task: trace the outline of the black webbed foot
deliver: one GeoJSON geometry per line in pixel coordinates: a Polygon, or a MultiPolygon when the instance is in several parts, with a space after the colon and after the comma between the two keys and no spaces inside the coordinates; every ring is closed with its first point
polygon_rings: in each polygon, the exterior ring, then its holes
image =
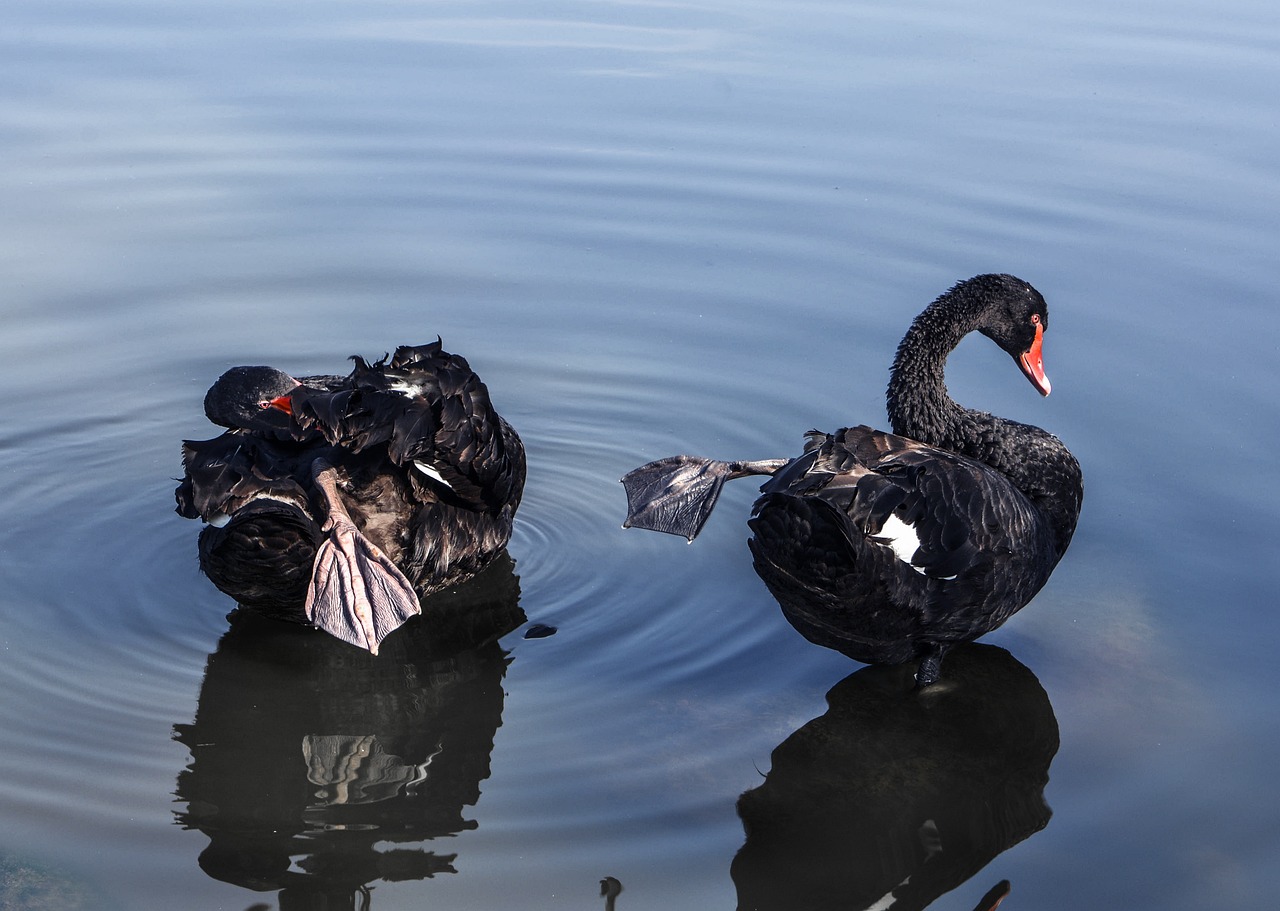
{"type": "Polygon", "coordinates": [[[621,479],[628,497],[628,516],[622,527],[635,527],[684,536],[691,542],[700,532],[712,511],[725,481],[752,475],[770,474],[786,464],[788,460],[737,461],[730,462],[680,455],[654,461],[633,470],[621,479]]]}

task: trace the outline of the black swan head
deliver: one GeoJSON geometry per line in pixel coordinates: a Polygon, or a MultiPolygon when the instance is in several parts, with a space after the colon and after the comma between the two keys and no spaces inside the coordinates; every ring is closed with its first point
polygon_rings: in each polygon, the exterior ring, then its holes
{"type": "Polygon", "coordinates": [[[288,428],[290,411],[288,395],[299,386],[300,382],[282,371],[266,366],[240,366],[228,370],[211,386],[204,400],[205,413],[210,421],[220,426],[231,428],[259,430],[283,430],[288,428]]]}
{"type": "Polygon", "coordinates": [[[1050,395],[1051,386],[1044,372],[1041,351],[1043,336],[1048,327],[1047,306],[1040,292],[1026,282],[1011,275],[998,274],[978,276],[956,286],[948,293],[976,294],[983,303],[975,328],[1010,354],[1023,372],[1042,395],[1050,395]]]}
{"type": "Polygon", "coordinates": [[[959,282],[939,297],[915,319],[899,346],[893,368],[895,378],[902,373],[901,382],[891,384],[891,415],[896,384],[901,394],[909,388],[924,389],[941,383],[944,360],[966,334],[976,330],[989,338],[1010,355],[1041,394],[1047,396],[1051,388],[1043,368],[1041,349],[1043,336],[1048,327],[1047,305],[1039,291],[1023,280],[1009,274],[984,274],[959,282]]]}

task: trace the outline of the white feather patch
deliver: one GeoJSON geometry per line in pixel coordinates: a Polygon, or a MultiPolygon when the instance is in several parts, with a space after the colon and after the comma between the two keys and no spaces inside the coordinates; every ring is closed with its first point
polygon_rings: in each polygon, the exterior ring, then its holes
{"type": "Polygon", "coordinates": [[[411,398],[418,397],[421,393],[421,387],[402,379],[390,382],[388,385],[389,390],[411,398]]]}
{"type": "Polygon", "coordinates": [[[414,460],[413,465],[420,471],[429,478],[452,490],[451,486],[435,467],[419,460],[414,460]]]}
{"type": "Polygon", "coordinates": [[[899,560],[910,565],[918,572],[923,574],[924,570],[911,564],[911,560],[920,546],[919,538],[914,526],[903,521],[895,514],[891,514],[884,523],[880,532],[873,536],[873,540],[887,545],[892,549],[899,560]]]}

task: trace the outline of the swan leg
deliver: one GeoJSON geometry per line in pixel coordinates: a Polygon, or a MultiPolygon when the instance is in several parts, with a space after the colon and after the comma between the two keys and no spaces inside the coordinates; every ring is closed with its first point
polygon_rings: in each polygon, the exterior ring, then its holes
{"type": "Polygon", "coordinates": [[[318,549],[305,604],[306,616],[313,624],[338,638],[376,654],[382,640],[411,617],[420,613],[419,599],[412,585],[397,566],[356,528],[340,497],[336,484],[336,470],[321,459],[313,468],[313,477],[327,504],[328,516],[324,526],[329,535],[318,549]]]}
{"type": "Polygon", "coordinates": [[[931,647],[929,652],[922,657],[915,675],[917,689],[922,689],[938,682],[940,678],[941,663],[945,652],[945,647],[936,644],[931,647]]]}
{"type": "Polygon", "coordinates": [[[651,462],[630,472],[621,479],[628,497],[628,515],[622,527],[635,527],[684,536],[691,542],[700,532],[711,513],[725,481],[748,476],[772,474],[790,460],[768,460],[728,462],[680,455],[651,462]]]}

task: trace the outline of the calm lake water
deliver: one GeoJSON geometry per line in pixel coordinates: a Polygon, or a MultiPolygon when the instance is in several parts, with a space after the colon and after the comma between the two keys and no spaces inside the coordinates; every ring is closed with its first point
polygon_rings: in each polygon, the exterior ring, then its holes
{"type": "Polygon", "coordinates": [[[1280,206],[1280,15],[1263,0],[1013,3],[669,0],[299,3],[8,0],[0,27],[0,272],[4,277],[0,462],[0,905],[28,909],[600,909],[603,877],[621,882],[616,909],[937,907],[967,911],[1000,879],[1013,884],[1005,909],[1264,909],[1280,891],[1280,677],[1274,551],[1280,539],[1277,289],[1280,206]],[[958,663],[961,686],[931,706],[887,698],[895,671],[863,668],[796,635],[751,569],[744,526],[755,485],[732,484],[697,543],[622,528],[624,471],[665,454],[761,459],[797,453],[806,430],[884,421],[886,367],[910,318],[953,281],[984,271],[1012,271],[1042,290],[1053,314],[1044,352],[1055,394],[1042,401],[994,346],[973,338],[954,354],[947,378],[958,401],[1047,427],[1074,449],[1086,472],[1086,505],[1073,547],[1037,600],[958,663]],[[507,564],[448,598],[483,646],[409,629],[379,664],[294,629],[226,619],[234,604],[198,573],[195,525],[172,512],[181,439],[214,436],[200,409],[205,388],[227,365],[268,362],[300,375],[437,337],[470,359],[529,448],[529,485],[507,564]],[[364,754],[364,773],[338,781],[324,756],[364,754]]]}

